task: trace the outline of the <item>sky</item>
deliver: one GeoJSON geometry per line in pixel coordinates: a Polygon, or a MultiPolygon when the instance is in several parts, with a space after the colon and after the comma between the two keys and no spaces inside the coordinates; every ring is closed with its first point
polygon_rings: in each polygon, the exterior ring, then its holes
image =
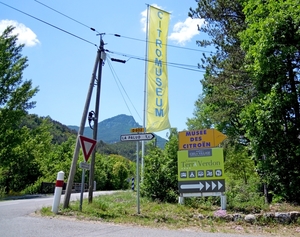
{"type": "MultiPolygon", "coordinates": [[[[146,3],[142,1],[131,0],[123,1],[110,1],[88,0],[84,1],[56,0],[28,0],[24,1],[16,0],[0,0],[0,33],[10,24],[16,27],[14,33],[18,35],[19,43],[25,44],[22,55],[28,57],[28,66],[23,73],[23,80],[32,80],[33,86],[39,88],[39,92],[32,100],[36,101],[36,107],[27,112],[41,116],[48,116],[62,124],[79,126],[80,124],[100,40],[98,33],[103,33],[104,47],[109,52],[102,68],[99,121],[107,119],[121,114],[132,115],[138,124],[143,125],[145,76],[146,35],[146,15],[147,4],[163,9],[171,14],[168,32],[168,45],[167,49],[169,100],[169,118],[171,126],[180,131],[187,129],[187,119],[194,117],[195,103],[202,91],[202,87],[200,81],[203,77],[203,70],[196,67],[201,62],[202,54],[210,50],[197,46],[196,41],[204,39],[204,35],[198,31],[198,27],[205,23],[203,19],[192,19],[188,17],[189,7],[194,9],[198,6],[195,0],[174,1],[166,0],[160,0],[146,3]],[[111,61],[110,58],[126,60],[125,64],[111,61]],[[118,34],[122,36],[117,38],[113,35],[118,34]],[[89,27],[93,28],[97,31],[91,31],[89,27]],[[181,65],[174,67],[174,63],[181,65]],[[16,9],[11,8],[1,3],[8,5],[16,9]]],[[[89,110],[95,110],[96,86],[94,88],[89,110]]],[[[155,133],[167,139],[168,130],[155,133]]]]}

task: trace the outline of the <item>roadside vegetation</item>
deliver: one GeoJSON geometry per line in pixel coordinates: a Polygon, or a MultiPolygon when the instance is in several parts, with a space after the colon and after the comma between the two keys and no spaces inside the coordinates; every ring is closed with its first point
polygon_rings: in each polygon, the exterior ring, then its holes
{"type": "MultiPolygon", "coordinates": [[[[290,225],[281,224],[273,220],[258,220],[252,223],[248,223],[242,220],[232,221],[224,218],[224,214],[236,213],[230,209],[220,214],[219,200],[215,197],[201,198],[186,198],[184,205],[173,203],[154,201],[145,197],[140,197],[140,215],[137,211],[137,193],[132,191],[124,191],[113,194],[95,197],[90,205],[87,200],[83,200],[82,211],[79,208],[79,201],[71,202],[68,209],[61,209],[56,215],[51,212],[51,207],[45,207],[35,213],[44,217],[65,218],[81,221],[93,221],[135,226],[142,226],[156,228],[164,228],[191,231],[195,231],[231,233],[247,233],[255,235],[272,236],[300,236],[300,222],[291,223],[290,225]]],[[[285,211],[296,210],[300,211],[300,207],[294,207],[287,204],[282,204],[272,208],[272,211],[285,211]]],[[[266,211],[270,211],[270,207],[265,207],[266,211]]]]}

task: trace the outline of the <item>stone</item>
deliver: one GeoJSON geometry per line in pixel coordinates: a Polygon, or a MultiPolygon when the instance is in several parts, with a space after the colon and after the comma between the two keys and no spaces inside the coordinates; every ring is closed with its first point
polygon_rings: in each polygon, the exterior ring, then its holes
{"type": "Polygon", "coordinates": [[[252,214],[249,214],[245,216],[244,220],[249,223],[253,223],[256,219],[256,216],[252,214]]]}
{"type": "Polygon", "coordinates": [[[289,214],[290,213],[287,213],[275,212],[275,218],[278,222],[287,224],[291,222],[291,218],[289,214]]]}
{"type": "Polygon", "coordinates": [[[276,218],[275,217],[275,213],[271,212],[268,212],[263,214],[263,218],[268,220],[276,218]]]}
{"type": "Polygon", "coordinates": [[[292,211],[288,214],[290,214],[290,217],[292,221],[297,221],[297,220],[300,216],[300,212],[296,211],[292,211]]]}
{"type": "Polygon", "coordinates": [[[232,218],[233,216],[233,221],[239,221],[243,220],[243,216],[241,214],[237,213],[233,214],[232,218]]]}

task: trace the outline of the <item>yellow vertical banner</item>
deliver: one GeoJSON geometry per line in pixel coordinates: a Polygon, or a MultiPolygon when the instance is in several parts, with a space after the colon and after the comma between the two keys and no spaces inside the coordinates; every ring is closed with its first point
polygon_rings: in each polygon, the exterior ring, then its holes
{"type": "Polygon", "coordinates": [[[154,7],[150,6],[148,18],[149,19],[148,32],[148,54],[147,77],[147,117],[146,132],[155,132],[164,130],[170,128],[169,115],[168,86],[167,59],[167,39],[170,14],[169,13],[154,7]]]}

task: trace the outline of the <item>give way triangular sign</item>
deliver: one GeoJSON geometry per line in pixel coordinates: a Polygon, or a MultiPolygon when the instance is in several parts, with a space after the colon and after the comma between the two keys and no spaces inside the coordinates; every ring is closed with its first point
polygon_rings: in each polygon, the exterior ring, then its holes
{"type": "Polygon", "coordinates": [[[87,162],[91,154],[94,149],[97,142],[96,140],[92,139],[79,135],[79,140],[82,148],[85,161],[87,162]]]}

